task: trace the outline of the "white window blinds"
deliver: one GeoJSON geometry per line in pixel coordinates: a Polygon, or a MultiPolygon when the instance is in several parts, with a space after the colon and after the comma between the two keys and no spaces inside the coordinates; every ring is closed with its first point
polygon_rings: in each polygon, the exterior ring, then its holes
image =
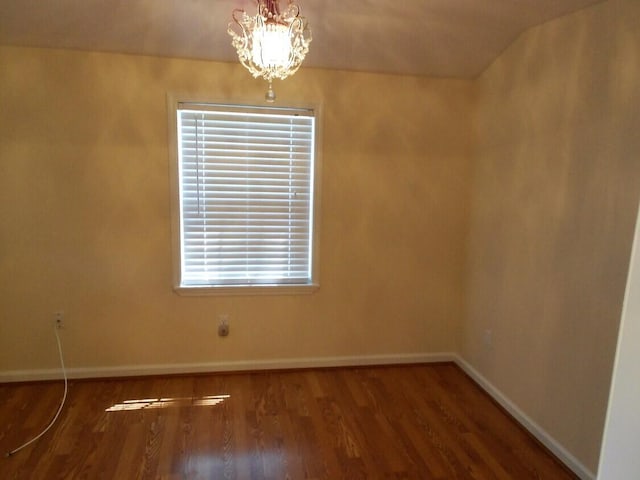
{"type": "Polygon", "coordinates": [[[178,135],[181,249],[181,287],[295,284],[307,285],[312,283],[312,265],[314,158],[314,114],[312,110],[182,103],[178,107],[178,135]]]}

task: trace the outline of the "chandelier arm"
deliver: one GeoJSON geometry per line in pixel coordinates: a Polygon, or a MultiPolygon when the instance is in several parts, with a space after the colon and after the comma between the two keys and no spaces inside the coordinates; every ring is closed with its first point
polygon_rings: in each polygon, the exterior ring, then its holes
{"type": "Polygon", "coordinates": [[[290,1],[281,17],[285,23],[291,21],[296,18],[300,17],[300,9],[298,5],[292,3],[290,1]]]}
{"type": "Polygon", "coordinates": [[[234,47],[238,50],[238,46],[244,49],[247,45],[248,37],[249,37],[247,29],[245,25],[247,18],[246,12],[242,9],[233,9],[232,15],[233,23],[228,24],[228,32],[232,37],[234,47]],[[240,28],[241,32],[239,33],[235,31],[233,22],[240,28]],[[240,14],[243,17],[239,18],[235,16],[240,14]]]}
{"type": "MultiPolygon", "coordinates": [[[[295,17],[291,22],[289,26],[289,38],[296,38],[295,31],[304,27],[304,23],[302,21],[300,17],[295,17]]],[[[297,56],[297,45],[293,45],[289,53],[288,64],[292,65],[296,62],[297,56]]],[[[291,73],[289,75],[295,72],[295,70],[290,70],[291,73]]]]}
{"type": "Polygon", "coordinates": [[[235,23],[239,25],[241,25],[241,20],[236,17],[237,14],[241,14],[241,15],[245,16],[246,14],[245,10],[241,9],[234,9],[232,12],[232,18],[235,23]]]}
{"type": "Polygon", "coordinates": [[[268,7],[265,3],[265,0],[255,0],[257,5],[257,15],[259,16],[266,17],[268,13],[268,7]]]}

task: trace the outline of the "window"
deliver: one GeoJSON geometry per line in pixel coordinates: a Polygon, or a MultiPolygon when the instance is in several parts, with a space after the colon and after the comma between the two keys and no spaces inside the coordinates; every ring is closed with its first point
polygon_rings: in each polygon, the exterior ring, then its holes
{"type": "Polygon", "coordinates": [[[314,233],[316,168],[315,161],[315,113],[311,109],[188,103],[177,103],[177,166],[179,233],[179,267],[177,289],[186,293],[224,292],[229,293],[291,292],[310,291],[317,283],[314,233]]]}

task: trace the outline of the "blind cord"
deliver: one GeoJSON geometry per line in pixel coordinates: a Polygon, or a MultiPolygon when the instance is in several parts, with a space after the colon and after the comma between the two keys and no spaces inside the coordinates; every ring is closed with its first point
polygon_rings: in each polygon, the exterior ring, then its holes
{"type": "Polygon", "coordinates": [[[62,400],[56,414],[46,428],[39,434],[30,440],[18,447],[6,453],[5,457],[8,458],[39,439],[51,428],[58,418],[62,410],[66,400],[68,391],[68,382],[66,370],[64,362],[61,341],[58,332],[58,326],[54,324],[54,330],[57,342],[59,357],[64,379],[64,392],[62,400]]]}

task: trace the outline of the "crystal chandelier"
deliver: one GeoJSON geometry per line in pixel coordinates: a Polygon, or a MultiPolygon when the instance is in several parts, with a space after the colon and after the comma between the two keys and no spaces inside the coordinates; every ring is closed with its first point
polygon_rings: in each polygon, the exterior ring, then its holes
{"type": "Polygon", "coordinates": [[[280,11],[279,0],[257,0],[257,13],[254,17],[249,15],[242,9],[235,9],[232,14],[233,22],[229,23],[228,32],[232,38],[232,45],[236,49],[240,62],[256,78],[261,77],[270,83],[265,97],[268,102],[275,102],[275,94],[272,84],[273,78],[283,79],[295,73],[299,68],[307,53],[311,39],[311,34],[306,19],[300,15],[300,8],[290,0],[284,12],[280,11]]]}

